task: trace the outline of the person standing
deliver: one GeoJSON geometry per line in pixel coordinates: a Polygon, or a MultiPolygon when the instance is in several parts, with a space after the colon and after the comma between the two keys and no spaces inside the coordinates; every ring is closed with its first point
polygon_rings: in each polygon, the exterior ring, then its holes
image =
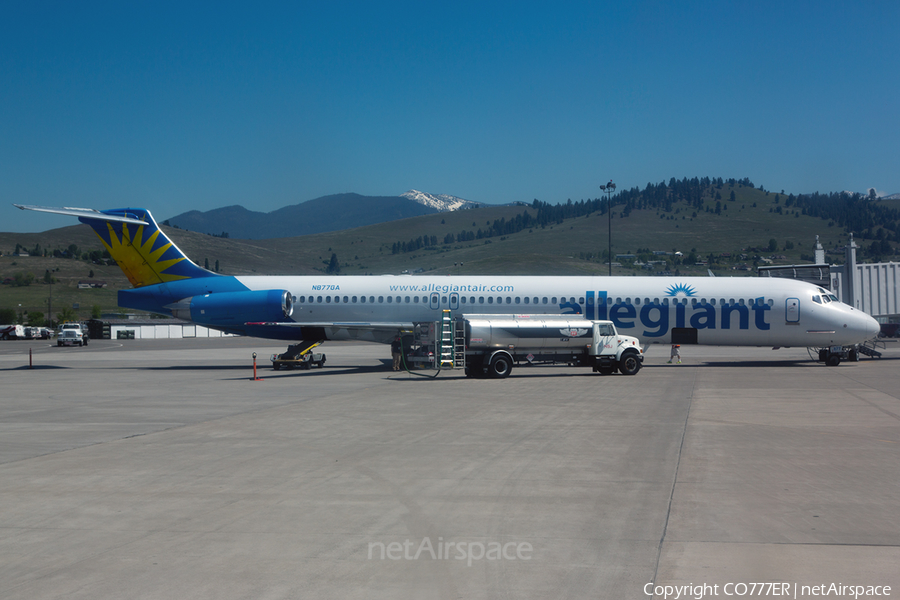
{"type": "Polygon", "coordinates": [[[402,346],[401,339],[398,335],[391,344],[391,349],[393,361],[393,371],[399,371],[400,369],[402,346]]]}
{"type": "Polygon", "coordinates": [[[682,362],[680,352],[680,345],[676,344],[672,344],[671,348],[670,359],[667,363],[669,364],[673,362],[677,357],[677,363],[679,364],[682,362]]]}

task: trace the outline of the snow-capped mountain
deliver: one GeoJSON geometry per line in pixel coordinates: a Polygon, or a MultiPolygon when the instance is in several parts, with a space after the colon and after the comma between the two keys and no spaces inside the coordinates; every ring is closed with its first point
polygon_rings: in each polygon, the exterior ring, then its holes
{"type": "Polygon", "coordinates": [[[408,199],[441,212],[446,212],[481,206],[481,203],[470,201],[450,195],[441,194],[435,195],[412,189],[400,195],[408,199]]]}

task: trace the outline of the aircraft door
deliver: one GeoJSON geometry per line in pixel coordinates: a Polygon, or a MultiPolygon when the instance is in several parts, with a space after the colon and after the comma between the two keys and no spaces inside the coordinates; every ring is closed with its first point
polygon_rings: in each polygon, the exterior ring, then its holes
{"type": "Polygon", "coordinates": [[[451,293],[449,297],[449,306],[450,310],[459,310],[459,293],[451,293]]]}
{"type": "Polygon", "coordinates": [[[789,323],[799,323],[800,313],[799,298],[786,298],[785,317],[785,321],[789,323]]]}
{"type": "Polygon", "coordinates": [[[430,308],[435,310],[440,309],[440,294],[435,292],[430,295],[430,308]]]}

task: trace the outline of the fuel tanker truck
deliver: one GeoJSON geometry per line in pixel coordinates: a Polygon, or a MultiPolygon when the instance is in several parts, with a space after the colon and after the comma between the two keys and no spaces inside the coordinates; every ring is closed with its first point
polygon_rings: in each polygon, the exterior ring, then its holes
{"type": "Polygon", "coordinates": [[[406,355],[407,365],[441,369],[464,369],[469,377],[506,378],[515,364],[564,363],[575,366],[591,367],[595,373],[634,375],[641,369],[643,358],[643,350],[637,338],[619,334],[611,321],[586,319],[571,315],[471,314],[451,318],[448,310],[442,321],[415,323],[412,342],[406,355]]]}

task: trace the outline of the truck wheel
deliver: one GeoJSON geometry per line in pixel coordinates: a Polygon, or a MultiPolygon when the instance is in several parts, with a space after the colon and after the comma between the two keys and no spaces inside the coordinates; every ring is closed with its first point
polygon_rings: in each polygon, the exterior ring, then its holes
{"type": "Polygon", "coordinates": [[[326,355],[323,354],[321,360],[317,363],[319,368],[324,368],[324,365],[326,361],[326,355]]]}
{"type": "Polygon", "coordinates": [[[826,361],[826,366],[838,366],[842,360],[838,354],[830,354],[826,361]]]}
{"type": "Polygon", "coordinates": [[[632,352],[628,352],[621,357],[619,367],[620,372],[625,375],[634,375],[640,370],[641,366],[640,361],[637,356],[637,355],[632,352]]]}
{"type": "Polygon", "coordinates": [[[512,359],[508,354],[502,353],[498,353],[491,359],[489,367],[489,373],[492,378],[506,378],[510,374],[512,367],[512,359]]]}
{"type": "Polygon", "coordinates": [[[273,370],[277,370],[276,371],[280,369],[280,364],[275,362],[273,362],[273,370]]]}

